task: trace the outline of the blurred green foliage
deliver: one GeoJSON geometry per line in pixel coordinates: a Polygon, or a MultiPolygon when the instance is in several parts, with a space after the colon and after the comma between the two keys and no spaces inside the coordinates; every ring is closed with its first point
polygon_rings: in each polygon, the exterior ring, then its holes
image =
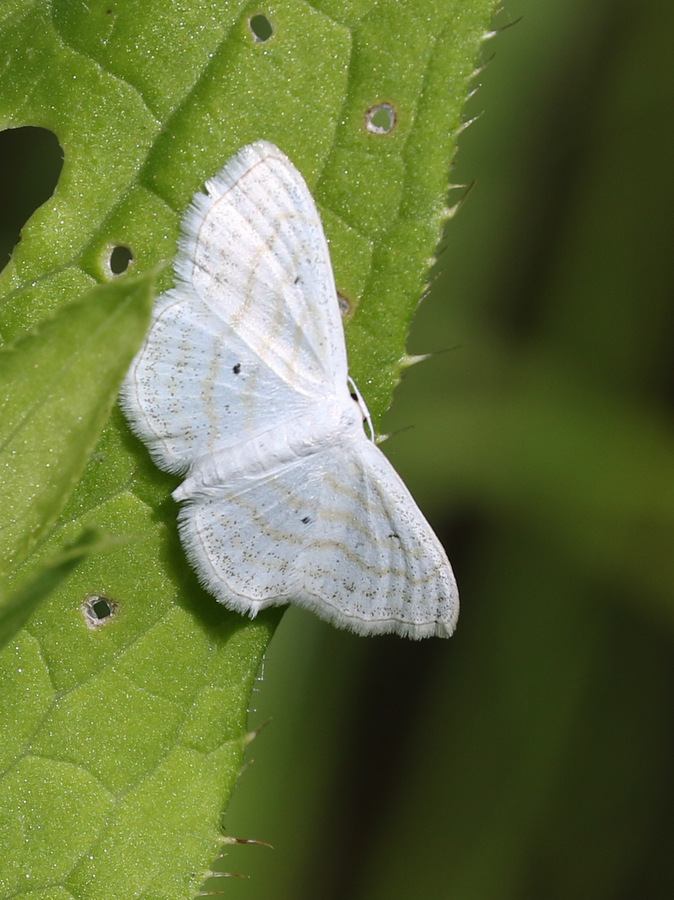
{"type": "Polygon", "coordinates": [[[409,371],[383,427],[394,435],[385,447],[445,540],[459,579],[463,611],[452,641],[419,647],[388,640],[365,642],[327,630],[294,610],[285,617],[272,644],[257,702],[260,721],[274,717],[250,752],[256,764],[246,773],[225,821],[234,834],[271,841],[276,851],[244,847],[231,852],[229,870],[252,872],[253,884],[228,883],[228,896],[266,900],[402,900],[550,900],[637,900],[673,897],[674,719],[674,432],[672,416],[674,137],[673,6],[660,0],[605,2],[511,0],[495,24],[515,23],[489,45],[494,54],[468,112],[483,115],[462,137],[453,181],[475,184],[460,213],[448,226],[435,282],[414,323],[409,352],[444,351],[409,371]]]}

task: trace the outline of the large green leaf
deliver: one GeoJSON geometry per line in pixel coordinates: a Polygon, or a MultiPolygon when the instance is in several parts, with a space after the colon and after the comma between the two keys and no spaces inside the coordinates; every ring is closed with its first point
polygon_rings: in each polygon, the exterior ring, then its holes
{"type": "MultiPolygon", "coordinates": [[[[95,283],[114,282],[114,248],[127,247],[140,273],[173,256],[181,216],[193,193],[244,143],[263,137],[276,142],[302,170],[319,203],[333,253],[338,288],[352,307],[347,329],[351,368],[377,422],[388,405],[404,361],[406,330],[421,294],[446,212],[448,173],[476,60],[492,13],[493,0],[385,0],[280,0],[263,5],[222,0],[189,4],[182,0],[6,0],[0,11],[0,122],[10,128],[30,123],[54,130],[64,151],[64,164],[55,194],[29,221],[0,282],[0,335],[20,341],[30,327],[49,328],[43,320],[95,283]],[[272,35],[261,41],[252,18],[263,13],[272,35]]],[[[26,561],[18,577],[26,579],[85,526],[103,527],[108,534],[139,537],[109,554],[88,556],[39,609],[1,659],[3,775],[0,785],[0,896],[9,896],[32,885],[34,897],[190,897],[219,847],[219,819],[240,768],[246,733],[247,698],[279,611],[264,614],[254,624],[227,612],[200,590],[181,553],[169,493],[176,480],[157,471],[116,411],[53,532],[26,561]],[[94,629],[84,612],[97,598],[113,612],[94,629]]],[[[71,410],[90,387],[86,379],[62,389],[71,410]]],[[[57,422],[41,432],[41,447],[57,441],[57,422]]],[[[159,279],[160,290],[172,283],[168,268],[159,279]]]]}

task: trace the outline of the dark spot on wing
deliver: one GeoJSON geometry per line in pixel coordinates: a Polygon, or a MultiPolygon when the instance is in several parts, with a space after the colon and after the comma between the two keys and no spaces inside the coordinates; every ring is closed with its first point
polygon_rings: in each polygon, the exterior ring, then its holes
{"type": "Polygon", "coordinates": [[[234,365],[232,370],[235,375],[236,375],[240,374],[241,370],[241,365],[242,364],[238,363],[234,365]]]}
{"type": "Polygon", "coordinates": [[[302,523],[306,525],[310,524],[312,520],[311,520],[310,516],[306,516],[301,519],[302,523]]]}

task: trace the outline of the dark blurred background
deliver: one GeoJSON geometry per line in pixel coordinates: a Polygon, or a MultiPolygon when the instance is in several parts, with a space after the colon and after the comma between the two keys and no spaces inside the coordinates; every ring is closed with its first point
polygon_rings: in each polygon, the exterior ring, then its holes
{"type": "MultiPolygon", "coordinates": [[[[220,867],[252,878],[226,880],[226,896],[264,900],[496,900],[673,898],[674,894],[674,655],[674,448],[672,363],[674,258],[674,5],[668,0],[511,0],[495,24],[505,30],[485,46],[487,65],[466,115],[484,114],[463,136],[454,182],[475,183],[458,216],[448,224],[430,294],[420,308],[410,340],[410,352],[435,354],[406,374],[384,427],[395,434],[384,447],[447,546],[459,581],[463,609],[455,637],[416,644],[395,638],[364,639],[341,633],[298,609],[288,611],[270,647],[251,725],[269,722],[249,749],[251,761],[224,821],[228,834],[272,842],[275,848],[235,846],[220,867]]],[[[48,138],[19,151],[18,160],[58,175],[59,147],[48,138]]],[[[24,196],[4,143],[0,150],[16,196],[24,196]]],[[[10,199],[2,199],[3,219],[12,218],[10,199]]]]}

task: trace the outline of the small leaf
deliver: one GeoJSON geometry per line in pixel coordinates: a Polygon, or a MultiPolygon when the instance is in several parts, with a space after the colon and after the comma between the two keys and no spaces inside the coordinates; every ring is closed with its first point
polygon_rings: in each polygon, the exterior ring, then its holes
{"type": "Polygon", "coordinates": [[[147,329],[152,298],[152,275],[99,285],[12,344],[0,350],[0,470],[4,474],[0,484],[0,557],[5,574],[19,564],[54,523],[79,477],[109,415],[123,376],[147,329]]]}

